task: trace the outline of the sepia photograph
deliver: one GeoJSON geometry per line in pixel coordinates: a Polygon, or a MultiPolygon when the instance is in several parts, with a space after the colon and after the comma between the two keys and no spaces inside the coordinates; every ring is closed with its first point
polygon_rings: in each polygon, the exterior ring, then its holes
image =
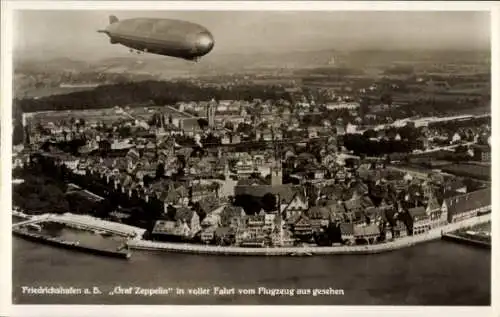
{"type": "Polygon", "coordinates": [[[491,11],[233,10],[132,10],[124,7],[120,10],[29,10],[12,10],[12,146],[11,159],[12,305],[275,305],[492,306],[491,135],[491,11]]]}

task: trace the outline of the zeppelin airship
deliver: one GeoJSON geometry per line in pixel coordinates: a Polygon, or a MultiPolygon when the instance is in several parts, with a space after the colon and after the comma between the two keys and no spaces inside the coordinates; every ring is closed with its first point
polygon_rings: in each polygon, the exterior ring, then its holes
{"type": "Polygon", "coordinates": [[[214,47],[214,39],[211,33],[204,27],[200,25],[186,21],[171,19],[141,18],[136,18],[120,20],[115,16],[109,16],[109,25],[103,30],[97,32],[108,34],[111,44],[121,44],[127,47],[132,51],[143,52],[167,56],[184,59],[192,61],[197,61],[203,56],[209,53],[214,47]]]}

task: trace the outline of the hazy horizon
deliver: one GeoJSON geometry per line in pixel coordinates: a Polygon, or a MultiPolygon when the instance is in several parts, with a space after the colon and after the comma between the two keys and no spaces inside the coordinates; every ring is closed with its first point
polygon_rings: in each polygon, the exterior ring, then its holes
{"type": "Polygon", "coordinates": [[[264,53],[293,51],[378,49],[467,50],[488,50],[490,46],[490,12],[382,11],[325,11],[319,12],[303,11],[117,11],[16,11],[14,17],[14,54],[48,58],[68,57],[83,60],[130,56],[128,49],[120,45],[111,45],[107,37],[95,31],[108,25],[108,15],[113,14],[122,19],[136,17],[150,17],[182,19],[201,24],[209,29],[215,37],[216,45],[210,55],[216,56],[228,53],[264,53]]]}

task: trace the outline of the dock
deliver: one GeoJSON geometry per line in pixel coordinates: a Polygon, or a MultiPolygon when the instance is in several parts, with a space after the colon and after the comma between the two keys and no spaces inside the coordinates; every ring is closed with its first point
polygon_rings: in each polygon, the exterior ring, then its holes
{"type": "Polygon", "coordinates": [[[459,243],[467,245],[474,246],[486,249],[491,249],[491,241],[489,242],[483,241],[476,239],[469,238],[465,236],[455,233],[448,233],[442,235],[442,239],[448,241],[459,243]]]}
{"type": "Polygon", "coordinates": [[[79,251],[87,253],[125,259],[129,259],[131,256],[131,252],[120,249],[114,250],[110,250],[95,248],[87,246],[80,245],[78,241],[66,241],[59,239],[55,238],[47,237],[43,235],[29,232],[19,229],[13,230],[13,234],[21,238],[31,241],[41,243],[66,249],[70,250],[79,251]]]}
{"type": "Polygon", "coordinates": [[[92,231],[97,234],[106,235],[106,234],[119,236],[125,239],[136,239],[142,236],[143,229],[133,227],[121,224],[114,223],[87,216],[68,214],[58,215],[47,214],[39,216],[26,218],[27,220],[13,224],[12,229],[13,235],[28,240],[71,250],[84,252],[92,254],[125,259],[131,258],[131,252],[125,242],[115,249],[111,248],[103,248],[80,244],[80,241],[66,241],[62,239],[50,237],[40,232],[37,228],[42,224],[48,222],[60,223],[66,226],[88,231],[92,231]],[[33,231],[25,229],[30,228],[34,229],[33,231]]]}
{"type": "Polygon", "coordinates": [[[165,242],[153,241],[141,239],[132,239],[128,240],[127,244],[130,249],[185,253],[211,255],[256,256],[308,256],[345,254],[360,255],[375,254],[393,251],[423,243],[443,239],[443,235],[465,228],[490,221],[491,219],[491,214],[484,215],[449,224],[445,226],[432,229],[424,234],[404,237],[388,242],[377,244],[368,245],[338,246],[324,246],[320,247],[316,246],[290,247],[258,248],[253,248],[237,246],[226,246],[200,245],[188,243],[165,242]]]}

